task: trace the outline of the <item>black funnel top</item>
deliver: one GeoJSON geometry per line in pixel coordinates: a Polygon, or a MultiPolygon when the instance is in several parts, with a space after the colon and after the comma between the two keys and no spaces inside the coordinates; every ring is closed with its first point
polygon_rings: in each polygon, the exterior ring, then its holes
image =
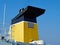
{"type": "Polygon", "coordinates": [[[24,21],[35,22],[36,24],[36,17],[40,16],[41,15],[45,12],[45,9],[43,9],[31,6],[27,6],[24,10],[24,8],[20,9],[19,13],[16,17],[12,19],[12,24],[22,21],[24,21]]]}

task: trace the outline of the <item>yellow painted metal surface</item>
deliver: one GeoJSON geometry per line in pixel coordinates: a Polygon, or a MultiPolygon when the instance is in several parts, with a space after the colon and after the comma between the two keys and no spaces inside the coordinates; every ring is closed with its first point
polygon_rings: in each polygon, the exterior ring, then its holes
{"type": "Polygon", "coordinates": [[[18,42],[24,42],[24,23],[22,22],[18,22],[20,23],[13,24],[12,27],[12,40],[16,40],[18,42]]]}
{"type": "Polygon", "coordinates": [[[34,40],[38,40],[38,34],[37,25],[38,24],[34,23],[33,22],[34,26],[33,28],[29,28],[28,25],[29,22],[22,22],[24,21],[17,23],[12,25],[12,39],[17,41],[18,42],[24,42],[28,43],[34,40]]]}
{"type": "Polygon", "coordinates": [[[28,26],[28,22],[24,22],[24,42],[30,42],[34,40],[38,40],[38,35],[37,24],[36,23],[32,23],[34,24],[33,28],[29,28],[28,26]]]}

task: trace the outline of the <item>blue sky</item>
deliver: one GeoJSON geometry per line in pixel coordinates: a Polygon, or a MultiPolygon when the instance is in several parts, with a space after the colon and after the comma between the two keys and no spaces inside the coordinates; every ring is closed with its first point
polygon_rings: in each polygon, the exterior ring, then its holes
{"type": "Polygon", "coordinates": [[[0,30],[1,28],[0,32],[4,32],[4,30],[2,30],[2,23],[4,10],[4,3],[6,3],[6,17],[5,24],[6,22],[5,27],[8,29],[11,22],[12,17],[13,18],[18,14],[19,10],[20,9],[29,5],[42,8],[46,9],[45,15],[44,13],[43,15],[38,17],[37,19],[38,29],[39,35],[39,39],[40,39],[44,40],[48,45],[48,43],[52,45],[60,45],[60,0],[0,0],[0,30]]]}

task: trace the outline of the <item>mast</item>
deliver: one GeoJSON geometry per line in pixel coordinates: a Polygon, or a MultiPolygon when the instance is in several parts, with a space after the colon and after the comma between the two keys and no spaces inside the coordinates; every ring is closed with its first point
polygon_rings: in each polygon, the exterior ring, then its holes
{"type": "Polygon", "coordinates": [[[6,14],[6,3],[4,3],[4,9],[3,20],[3,30],[5,30],[4,34],[6,34],[5,22],[6,14]]]}

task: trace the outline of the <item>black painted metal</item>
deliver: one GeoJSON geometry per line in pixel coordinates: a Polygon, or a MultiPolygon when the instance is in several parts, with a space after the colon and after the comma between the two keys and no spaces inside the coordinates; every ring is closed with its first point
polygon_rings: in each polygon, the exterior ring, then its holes
{"type": "Polygon", "coordinates": [[[12,24],[22,21],[26,21],[35,22],[36,24],[36,17],[37,17],[41,15],[45,12],[45,10],[40,8],[30,6],[26,6],[28,7],[22,10],[20,9],[19,13],[16,17],[12,19],[12,24]]]}

